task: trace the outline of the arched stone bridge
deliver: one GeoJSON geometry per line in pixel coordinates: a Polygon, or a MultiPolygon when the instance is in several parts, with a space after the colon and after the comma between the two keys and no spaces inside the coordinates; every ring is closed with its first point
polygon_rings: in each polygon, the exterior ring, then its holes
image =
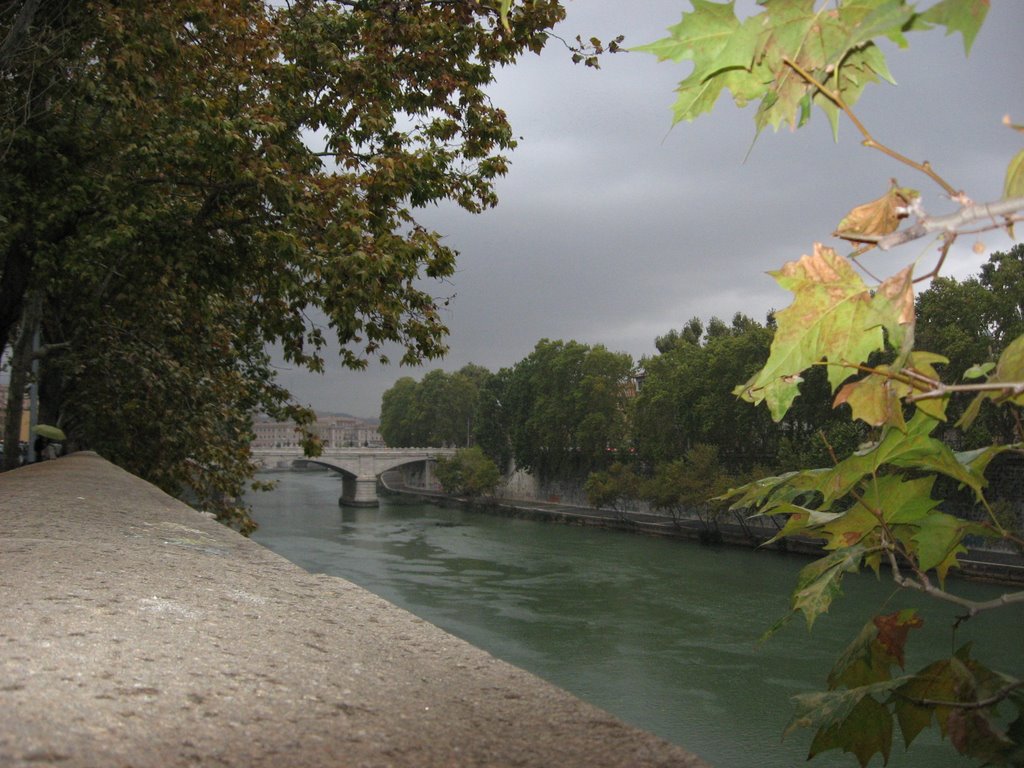
{"type": "Polygon", "coordinates": [[[396,449],[378,448],[325,448],[319,457],[305,457],[300,448],[290,449],[267,449],[253,448],[252,455],[254,460],[262,469],[281,469],[317,465],[328,467],[341,473],[343,477],[343,490],[340,503],[355,506],[376,506],[379,502],[376,491],[378,478],[382,472],[405,465],[422,462],[428,486],[433,474],[433,467],[438,457],[455,455],[455,448],[400,448],[396,449]]]}

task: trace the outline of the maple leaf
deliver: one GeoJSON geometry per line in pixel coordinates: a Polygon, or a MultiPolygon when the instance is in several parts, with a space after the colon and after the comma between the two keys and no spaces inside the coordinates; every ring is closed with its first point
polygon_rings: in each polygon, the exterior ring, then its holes
{"type": "Polygon", "coordinates": [[[883,520],[889,525],[908,525],[916,523],[934,510],[940,502],[930,497],[936,477],[930,476],[908,479],[895,475],[885,475],[874,479],[867,484],[862,498],[864,504],[880,510],[883,520]]]}
{"type": "Polygon", "coordinates": [[[888,693],[903,684],[904,678],[844,690],[794,696],[796,714],[784,733],[784,737],[799,727],[818,727],[807,759],[827,750],[840,748],[855,755],[861,766],[866,766],[873,756],[880,753],[887,762],[891,746],[893,730],[892,717],[887,708],[874,697],[888,693]]]}
{"type": "Polygon", "coordinates": [[[957,565],[957,556],[967,552],[967,548],[961,543],[969,526],[965,521],[946,514],[932,514],[918,522],[918,531],[911,537],[917,546],[916,551],[919,566],[923,572],[935,568],[941,585],[943,585],[949,569],[957,565]]]}
{"type": "Polygon", "coordinates": [[[864,695],[844,720],[828,728],[820,729],[813,740],[809,753],[809,759],[827,750],[839,748],[856,756],[861,767],[867,766],[874,754],[882,754],[883,762],[887,763],[891,748],[893,732],[892,716],[887,708],[873,697],[864,695]]]}
{"type": "Polygon", "coordinates": [[[1024,405],[1024,393],[1016,392],[1014,386],[1024,382],[1024,334],[1013,340],[1002,353],[994,371],[986,378],[989,384],[1007,384],[1007,390],[997,390],[983,392],[976,396],[956,425],[966,430],[970,428],[980,411],[981,405],[987,400],[1002,401],[1007,400],[1019,406],[1024,405]]]}
{"type": "Polygon", "coordinates": [[[938,660],[903,681],[893,692],[891,701],[907,747],[935,718],[943,736],[948,736],[954,747],[962,753],[985,758],[988,764],[1008,764],[1005,757],[1018,747],[1004,730],[992,719],[992,707],[977,707],[978,702],[990,698],[1008,685],[1015,685],[1019,681],[989,669],[971,657],[971,644],[965,644],[950,658],[938,660]]]}
{"type": "Polygon", "coordinates": [[[763,73],[753,73],[754,49],[759,32],[757,21],[752,17],[741,23],[733,10],[734,2],[718,3],[707,0],[694,0],[692,12],[684,14],[681,22],[669,29],[670,36],[633,49],[654,54],[661,60],[694,61],[693,72],[677,86],[677,100],[674,106],[674,123],[693,120],[712,109],[724,88],[731,90],[737,104],[741,106],[764,93],[763,73]]]}
{"type": "Polygon", "coordinates": [[[809,629],[813,626],[815,619],[823,613],[827,612],[833,600],[841,594],[841,578],[847,573],[854,573],[858,571],[865,554],[865,548],[859,545],[836,551],[804,567],[799,573],[797,586],[791,598],[791,613],[798,611],[803,612],[809,629]]]}
{"type": "Polygon", "coordinates": [[[922,471],[935,471],[946,475],[971,488],[980,499],[986,480],[974,467],[961,463],[945,443],[929,435],[940,422],[919,410],[907,424],[905,431],[889,428],[878,443],[843,460],[821,477],[821,481],[816,490],[822,493],[826,503],[844,496],[866,475],[875,475],[885,464],[922,471]]]}
{"type": "Polygon", "coordinates": [[[908,610],[874,617],[872,621],[878,630],[877,641],[892,660],[902,668],[905,666],[905,657],[904,650],[909,631],[923,626],[923,620],[917,616],[916,611],[908,610]]]}
{"type": "Polygon", "coordinates": [[[833,408],[845,404],[850,406],[853,419],[863,421],[872,426],[887,424],[901,430],[905,428],[901,398],[912,391],[910,386],[902,382],[888,378],[884,374],[890,370],[889,366],[876,366],[877,374],[870,374],[859,380],[845,384],[837,394],[833,402],[833,408]]]}
{"type": "Polygon", "coordinates": [[[871,354],[883,347],[882,329],[877,326],[877,314],[872,309],[872,294],[848,260],[822,244],[815,244],[813,254],[784,265],[782,269],[772,273],[779,285],[795,293],[793,303],[776,315],[777,329],[766,366],[748,382],[737,389],[737,393],[754,403],[766,401],[776,422],[783,417],[798,393],[799,375],[806,368],[828,357],[828,379],[833,391],[852,373],[852,367],[865,362],[871,354]]]}
{"type": "Polygon", "coordinates": [[[948,35],[958,31],[962,36],[965,50],[968,54],[989,10],[990,0],[943,0],[920,15],[910,28],[917,29],[928,29],[933,24],[946,26],[948,35]]]}
{"type": "Polygon", "coordinates": [[[842,28],[843,36],[835,46],[835,52],[829,59],[830,64],[838,63],[848,52],[865,46],[878,36],[886,36],[901,47],[906,47],[907,43],[902,33],[902,29],[913,15],[913,8],[898,0],[846,0],[842,5],[839,15],[843,23],[842,28]]]}

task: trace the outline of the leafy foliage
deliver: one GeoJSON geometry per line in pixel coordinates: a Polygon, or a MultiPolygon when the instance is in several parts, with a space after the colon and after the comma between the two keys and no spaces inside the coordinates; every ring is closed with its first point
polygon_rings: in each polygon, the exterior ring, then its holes
{"type": "Polygon", "coordinates": [[[588,476],[584,484],[584,491],[590,504],[597,508],[609,508],[621,514],[630,501],[639,497],[641,480],[632,465],[617,461],[604,470],[593,472],[588,476]]]}
{"type": "Polygon", "coordinates": [[[591,471],[603,469],[610,463],[608,450],[626,446],[629,420],[628,390],[634,362],[627,354],[611,352],[604,347],[544,339],[537,343],[533,352],[514,366],[508,375],[506,391],[499,397],[510,428],[510,442],[516,465],[546,480],[583,478],[591,471]]]}
{"type": "Polygon", "coordinates": [[[392,447],[444,446],[468,447],[472,443],[480,387],[490,376],[486,369],[470,365],[451,375],[439,369],[428,372],[419,383],[408,377],[400,378],[382,397],[380,432],[386,443],[392,447]]]}
{"type": "Polygon", "coordinates": [[[244,456],[253,412],[304,417],[277,384],[264,349],[273,343],[287,361],[319,372],[330,335],[336,338],[344,365],[358,369],[387,342],[397,343],[407,364],[441,355],[446,331],[431,284],[453,273],[456,253],[414,218],[415,209],[447,199],[473,212],[495,204],[494,180],[506,172],[514,138],[505,115],[484,92],[496,69],[542,47],[563,10],[556,0],[506,3],[517,24],[503,31],[497,7],[468,0],[415,0],[390,4],[299,0],[287,4],[241,0],[126,4],[103,0],[81,3],[23,1],[0,11],[0,92],[4,106],[0,118],[0,355],[18,326],[30,327],[41,317],[43,413],[78,447],[97,449],[146,478],[229,519],[241,514],[234,504],[253,468],[244,456]]]}
{"type": "MultiPolygon", "coordinates": [[[[928,164],[916,162],[875,140],[852,109],[867,84],[891,79],[877,42],[885,37],[904,47],[907,33],[938,27],[961,35],[968,52],[989,9],[987,0],[942,0],[923,10],[904,0],[862,0],[814,3],[809,0],[761,0],[762,11],[741,20],[729,3],[693,0],[693,10],[665,38],[642,48],[664,60],[693,61],[693,70],[679,86],[675,121],[689,121],[710,110],[724,89],[740,107],[756,100],[755,129],[804,126],[817,105],[837,133],[840,117],[848,117],[869,149],[877,150],[938,186],[959,208],[946,216],[929,216],[917,191],[893,184],[884,196],[852,208],[834,234],[856,248],[848,256],[823,243],[771,274],[793,295],[793,304],[774,315],[778,324],[767,360],[734,393],[755,404],[764,402],[775,422],[787,418],[812,373],[823,368],[836,406],[848,405],[850,416],[872,430],[869,441],[843,458],[833,450],[830,466],[793,471],[749,483],[725,494],[735,507],[788,517],[778,537],[801,536],[822,540],[825,556],[803,568],[792,596],[790,616],[802,612],[809,627],[840,597],[842,580],[864,568],[888,567],[896,583],[964,608],[963,621],[985,610],[1024,602],[1024,592],[1012,592],[983,605],[959,596],[946,578],[974,536],[1022,547],[1024,543],[995,513],[987,495],[986,467],[1001,453],[1021,450],[1020,406],[1024,404],[1024,341],[1018,279],[1020,253],[996,255],[983,272],[987,285],[942,280],[915,300],[915,285],[940,275],[946,254],[962,230],[1007,227],[1021,217],[1020,154],[1009,163],[1003,200],[979,207],[928,164]],[[932,233],[940,239],[940,259],[922,275],[915,260],[879,280],[861,264],[872,248],[891,249],[932,233]],[[973,433],[974,450],[958,454],[941,438],[951,436],[951,418],[964,433],[979,425],[983,410],[1003,413],[973,433]],[[940,483],[962,487],[973,503],[970,510],[945,508],[949,496],[934,493],[940,483]],[[938,368],[956,377],[943,381],[938,368]]],[[[887,763],[897,722],[907,744],[934,721],[956,750],[987,764],[1019,764],[1024,748],[1022,683],[973,659],[967,647],[912,674],[893,677],[890,669],[904,665],[904,646],[922,618],[904,611],[874,617],[833,668],[827,693],[802,695],[791,727],[815,728],[810,756],[835,748],[851,752],[863,767],[878,753],[887,763]]]]}
{"type": "Polygon", "coordinates": [[[438,461],[436,469],[437,478],[446,492],[454,495],[474,498],[492,493],[499,483],[501,475],[497,467],[491,459],[477,446],[467,448],[459,449],[453,457],[441,457],[438,461]]]}
{"type": "Polygon", "coordinates": [[[639,490],[639,496],[653,508],[667,513],[677,526],[685,518],[695,514],[704,527],[706,537],[714,538],[717,531],[717,515],[722,505],[713,501],[729,487],[732,479],[723,469],[716,446],[705,444],[697,444],[680,459],[658,465],[652,477],[645,480],[639,490]]]}
{"type": "Polygon", "coordinates": [[[674,121],[690,121],[711,110],[724,89],[729,91],[738,107],[759,101],[755,121],[758,130],[785,124],[794,129],[807,123],[813,103],[823,110],[836,132],[840,110],[834,99],[822,93],[815,83],[825,83],[846,105],[854,105],[868,83],[893,80],[874,38],[885,37],[905,47],[904,32],[940,25],[962,34],[965,48],[969,49],[986,15],[988,0],[956,0],[940,3],[921,15],[907,2],[888,0],[858,0],[854,2],[816,4],[810,0],[758,3],[766,9],[741,21],[735,14],[734,3],[693,0],[693,10],[671,29],[668,37],[638,48],[672,62],[693,61],[693,72],[679,84],[674,121]]]}

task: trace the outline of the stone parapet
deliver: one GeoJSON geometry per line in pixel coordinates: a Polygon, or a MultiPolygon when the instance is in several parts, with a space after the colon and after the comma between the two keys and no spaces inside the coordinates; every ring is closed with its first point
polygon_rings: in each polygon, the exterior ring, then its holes
{"type": "Polygon", "coordinates": [[[505,663],[344,580],[306,572],[92,454],[77,454],[0,475],[0,765],[83,767],[243,766],[428,768],[432,766],[695,767],[704,764],[680,748],[634,728],[519,669],[505,663]]]}

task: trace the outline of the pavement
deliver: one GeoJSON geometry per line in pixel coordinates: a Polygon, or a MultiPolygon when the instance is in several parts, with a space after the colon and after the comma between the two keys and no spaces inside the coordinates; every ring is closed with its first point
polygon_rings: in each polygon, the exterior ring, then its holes
{"type": "Polygon", "coordinates": [[[0,475],[0,767],[17,767],[274,766],[360,768],[456,766],[706,768],[705,764],[683,749],[630,726],[526,672],[505,663],[344,580],[306,572],[91,453],[80,453],[0,475]]]}

